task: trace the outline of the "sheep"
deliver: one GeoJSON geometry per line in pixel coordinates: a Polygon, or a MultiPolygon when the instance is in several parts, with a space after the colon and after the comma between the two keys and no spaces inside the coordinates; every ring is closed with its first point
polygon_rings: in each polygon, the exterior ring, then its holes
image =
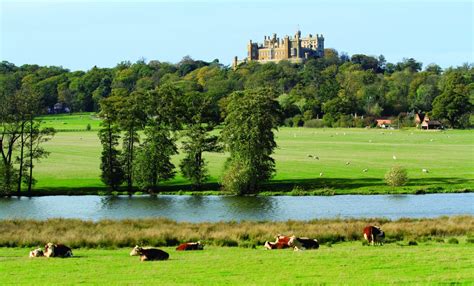
{"type": "Polygon", "coordinates": [[[369,170],[367,169],[363,169],[363,172],[367,172],[369,170]]]}
{"type": "Polygon", "coordinates": [[[392,156],[393,160],[397,160],[397,157],[394,155],[392,156]]]}
{"type": "Polygon", "coordinates": [[[422,172],[425,173],[429,173],[429,170],[427,169],[422,169],[422,172]]]}
{"type": "Polygon", "coordinates": [[[319,175],[321,178],[323,175],[323,173],[321,171],[319,175]]]}
{"type": "Polygon", "coordinates": [[[347,160],[346,165],[349,165],[351,163],[348,161],[347,160]]]}

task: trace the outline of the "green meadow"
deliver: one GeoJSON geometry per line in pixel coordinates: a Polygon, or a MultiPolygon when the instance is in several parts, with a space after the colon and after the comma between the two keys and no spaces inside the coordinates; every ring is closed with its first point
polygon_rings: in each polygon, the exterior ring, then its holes
{"type": "Polygon", "coordinates": [[[138,257],[129,256],[130,248],[110,249],[73,249],[74,258],[28,258],[29,248],[0,248],[0,280],[3,285],[33,284],[38,285],[76,284],[83,283],[97,285],[136,284],[151,285],[305,285],[334,284],[357,285],[392,284],[455,284],[472,285],[474,281],[474,247],[464,242],[457,244],[435,243],[426,243],[415,246],[392,244],[376,247],[362,246],[361,242],[347,242],[330,246],[322,246],[317,250],[309,250],[296,252],[288,249],[268,251],[260,247],[256,249],[220,247],[205,247],[204,251],[178,252],[170,247],[161,248],[170,254],[170,260],[164,261],[140,262],[138,257]]]}
{"type": "MultiPolygon", "coordinates": [[[[278,147],[274,155],[276,161],[277,173],[270,183],[263,187],[264,193],[279,194],[341,194],[358,193],[365,194],[388,193],[418,193],[471,191],[474,185],[474,131],[468,130],[427,131],[413,129],[393,130],[371,129],[341,129],[327,128],[319,129],[282,127],[276,134],[278,147]],[[408,170],[409,181],[406,186],[395,188],[387,187],[384,182],[384,175],[393,165],[400,165],[408,170]],[[426,168],[427,173],[421,171],[426,168]]],[[[48,116],[43,117],[44,125],[59,130],[54,138],[45,144],[46,149],[52,153],[36,165],[35,174],[38,181],[36,188],[38,192],[80,193],[95,192],[106,189],[100,180],[100,158],[101,148],[97,134],[100,122],[93,114],[83,114],[48,116]],[[85,131],[89,123],[92,131],[85,131]]],[[[212,191],[218,190],[218,182],[221,175],[226,157],[226,153],[205,153],[211,177],[205,189],[212,191]]],[[[163,183],[161,191],[168,192],[190,190],[189,182],[178,173],[173,180],[163,183]]],[[[173,161],[177,167],[182,154],[173,157],[173,161]]]]}

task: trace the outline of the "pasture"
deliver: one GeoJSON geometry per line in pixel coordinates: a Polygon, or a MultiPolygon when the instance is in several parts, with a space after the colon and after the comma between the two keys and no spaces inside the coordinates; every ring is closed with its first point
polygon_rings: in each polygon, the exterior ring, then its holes
{"type": "Polygon", "coordinates": [[[33,285],[74,284],[84,283],[100,285],[131,284],[175,285],[294,285],[335,284],[357,285],[374,284],[444,284],[459,283],[468,285],[474,283],[474,246],[463,242],[459,244],[433,243],[426,243],[415,246],[388,244],[381,247],[362,246],[360,242],[348,242],[331,246],[321,246],[320,249],[297,252],[290,250],[265,250],[261,247],[256,249],[219,247],[205,247],[205,251],[179,252],[170,247],[161,248],[171,254],[169,261],[140,262],[138,257],[128,256],[131,248],[107,249],[74,249],[74,258],[28,258],[29,248],[0,248],[0,281],[2,285],[35,284],[33,285]]]}
{"type": "MultiPolygon", "coordinates": [[[[278,148],[273,156],[276,161],[277,173],[270,183],[263,189],[272,194],[286,193],[295,194],[341,194],[358,193],[362,194],[389,193],[459,192],[474,189],[474,132],[469,130],[425,131],[413,129],[401,130],[359,129],[337,129],[281,128],[276,134],[278,148]],[[388,169],[396,164],[408,169],[409,183],[405,186],[396,188],[386,187],[383,178],[388,169]],[[424,173],[421,169],[427,169],[429,173],[424,173]]],[[[100,180],[100,158],[101,148],[97,133],[99,122],[93,114],[44,116],[45,126],[54,127],[59,131],[50,142],[45,143],[46,149],[51,152],[50,156],[36,165],[35,174],[38,181],[36,188],[42,192],[77,193],[91,191],[104,190],[104,186],[100,180]],[[92,131],[85,131],[87,124],[91,125],[92,131]]],[[[218,189],[218,182],[223,170],[226,154],[222,153],[205,153],[205,157],[208,162],[210,180],[205,190],[213,191],[218,189]]],[[[178,172],[173,180],[163,183],[162,191],[190,190],[188,182],[178,172]]],[[[176,167],[183,155],[179,154],[172,159],[176,167]]]]}

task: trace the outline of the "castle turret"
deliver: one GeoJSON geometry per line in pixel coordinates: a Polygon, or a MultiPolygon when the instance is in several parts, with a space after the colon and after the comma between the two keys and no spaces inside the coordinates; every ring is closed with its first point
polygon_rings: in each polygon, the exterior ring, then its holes
{"type": "Polygon", "coordinates": [[[302,31],[298,30],[295,35],[296,45],[296,58],[301,58],[301,32],[302,31]]]}

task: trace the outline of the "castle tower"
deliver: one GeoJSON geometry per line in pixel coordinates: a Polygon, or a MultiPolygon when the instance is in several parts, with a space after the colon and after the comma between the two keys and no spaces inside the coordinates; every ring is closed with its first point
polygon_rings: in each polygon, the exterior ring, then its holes
{"type": "Polygon", "coordinates": [[[295,35],[296,45],[296,58],[301,58],[301,32],[302,31],[298,30],[295,35]]]}

